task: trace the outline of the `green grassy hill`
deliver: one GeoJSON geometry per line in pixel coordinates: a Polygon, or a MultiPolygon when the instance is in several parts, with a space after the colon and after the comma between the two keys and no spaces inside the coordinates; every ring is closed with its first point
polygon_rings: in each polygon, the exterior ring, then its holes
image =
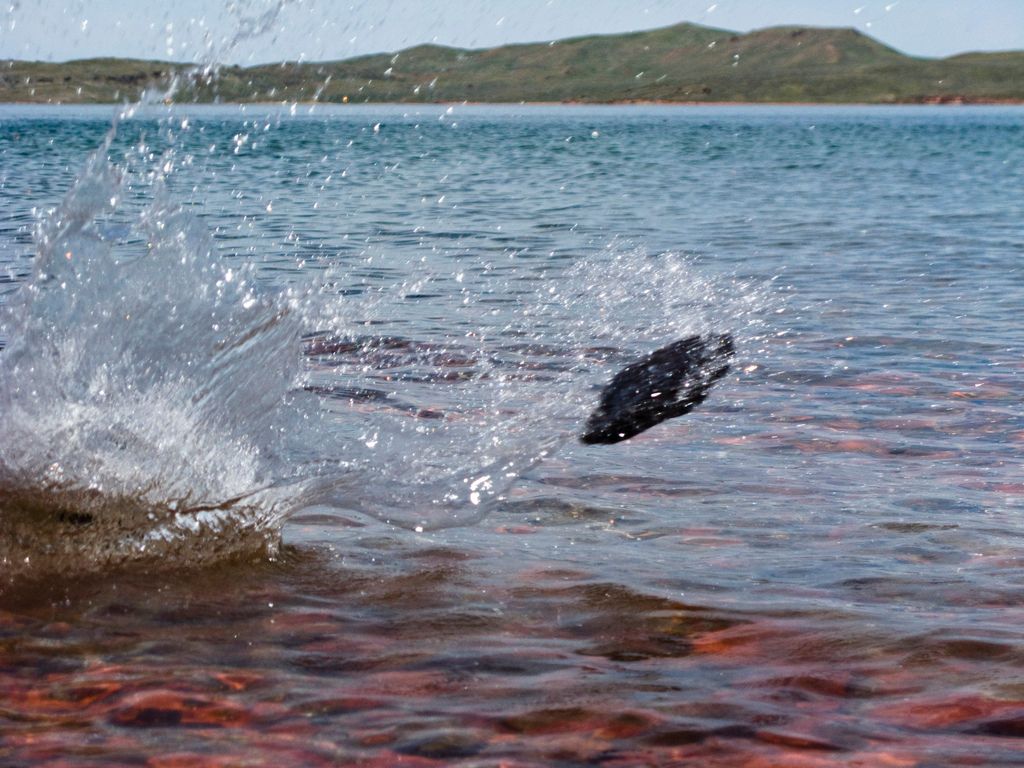
{"type": "MultiPolygon", "coordinates": [[[[401,51],[330,62],[222,68],[213,83],[191,76],[177,100],[375,102],[618,102],[625,101],[882,103],[1024,101],[1024,52],[960,55],[941,60],[909,57],[851,29],[776,27],[743,34],[686,24],[648,31],[474,50],[422,45],[401,51]]],[[[0,66],[0,100],[75,103],[132,100],[145,85],[188,70],[183,64],[115,59],[95,59],[61,64],[12,61],[0,66]]]]}

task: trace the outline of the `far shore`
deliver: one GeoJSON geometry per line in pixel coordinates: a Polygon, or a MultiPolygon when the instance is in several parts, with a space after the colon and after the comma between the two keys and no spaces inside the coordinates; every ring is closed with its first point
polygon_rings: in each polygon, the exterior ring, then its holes
{"type": "MultiPolygon", "coordinates": [[[[587,107],[659,106],[672,107],[923,107],[1024,106],[1024,99],[935,98],[937,99],[877,102],[779,101],[704,101],[640,100],[634,99],[610,101],[532,101],[516,102],[456,101],[416,102],[386,101],[348,102],[299,100],[295,101],[232,101],[214,102],[210,101],[178,102],[150,105],[156,106],[249,107],[336,107],[340,108],[385,106],[390,107],[457,107],[461,106],[482,107],[587,107]]],[[[6,100],[0,102],[0,106],[78,107],[85,106],[117,107],[131,105],[136,102],[120,101],[112,102],[6,100]]]]}
{"type": "Polygon", "coordinates": [[[455,48],[435,43],[329,61],[284,61],[205,68],[183,62],[109,57],[60,62],[8,60],[0,73],[0,101],[8,103],[121,103],[148,88],[156,93],[169,92],[190,103],[305,104],[405,104],[417,109],[427,105],[477,104],[694,106],[985,105],[1024,105],[1024,51],[973,52],[937,59],[908,56],[855,29],[797,25],[738,32],[685,23],[655,29],[477,49],[455,48]]]}

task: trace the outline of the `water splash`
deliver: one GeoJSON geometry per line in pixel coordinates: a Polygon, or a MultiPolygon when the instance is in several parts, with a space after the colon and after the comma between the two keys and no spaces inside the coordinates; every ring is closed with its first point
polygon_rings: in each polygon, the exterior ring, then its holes
{"type": "Polygon", "coordinates": [[[280,354],[290,346],[297,348],[300,325],[285,297],[271,297],[256,291],[252,267],[228,267],[197,220],[173,206],[159,189],[143,212],[128,226],[114,226],[122,192],[122,171],[106,160],[111,137],[91,159],[61,205],[39,227],[33,277],[2,310],[2,327],[10,342],[0,360],[0,501],[5,511],[0,525],[15,529],[0,537],[7,562],[89,555],[92,560],[115,560],[160,551],[202,532],[216,549],[234,549],[230,540],[263,536],[272,547],[286,478],[273,466],[272,437],[286,427],[284,404],[299,370],[298,354],[280,354]],[[36,542],[30,531],[38,523],[47,536],[36,542]]]}
{"type": "MultiPolygon", "coordinates": [[[[323,305],[340,314],[310,324],[337,330],[309,339],[310,387],[341,406],[323,428],[343,435],[327,442],[344,446],[347,463],[372,491],[353,494],[351,487],[329,497],[331,505],[352,508],[403,526],[429,529],[479,522],[517,479],[576,434],[596,402],[599,388],[622,366],[668,341],[693,333],[736,330],[748,338],[759,333],[766,293],[750,284],[705,276],[687,259],[675,254],[650,255],[641,249],[612,244],[597,258],[536,263],[511,256],[498,268],[487,254],[467,255],[448,272],[426,274],[407,264],[415,279],[394,284],[363,286],[361,294],[323,305]]],[[[325,282],[345,286],[344,276],[327,273],[325,282]]]]}
{"type": "Polygon", "coordinates": [[[38,224],[33,275],[0,311],[0,336],[11,340],[0,357],[0,552],[8,571],[52,567],[67,571],[143,558],[180,566],[240,552],[275,552],[283,520],[298,510],[318,506],[360,513],[406,528],[433,529],[477,523],[495,507],[512,484],[578,431],[604,383],[621,366],[667,342],[694,333],[733,332],[742,350],[762,334],[767,296],[762,287],[738,279],[709,277],[692,259],[615,242],[587,258],[563,259],[468,251],[451,258],[422,261],[367,250],[364,264],[309,265],[290,285],[265,278],[258,265],[268,253],[243,260],[222,252],[196,213],[176,205],[166,187],[180,166],[191,166],[189,131],[200,130],[172,108],[163,113],[158,150],[142,140],[114,163],[114,134],[153,107],[127,109],[83,169],[64,201],[38,224]]]}

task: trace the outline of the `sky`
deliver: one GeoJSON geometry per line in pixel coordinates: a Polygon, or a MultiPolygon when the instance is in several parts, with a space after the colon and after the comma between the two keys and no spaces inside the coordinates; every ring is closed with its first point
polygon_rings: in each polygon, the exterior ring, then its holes
{"type": "Polygon", "coordinates": [[[511,0],[149,0],[0,0],[0,57],[56,61],[97,56],[115,56],[182,61],[216,60],[221,63],[254,63],[283,60],[329,60],[402,48],[426,42],[465,47],[486,47],[513,42],[543,41],[578,35],[648,29],[686,21],[737,31],[784,24],[854,27],[907,54],[936,57],[977,50],[1024,50],[1024,0],[511,0]]]}

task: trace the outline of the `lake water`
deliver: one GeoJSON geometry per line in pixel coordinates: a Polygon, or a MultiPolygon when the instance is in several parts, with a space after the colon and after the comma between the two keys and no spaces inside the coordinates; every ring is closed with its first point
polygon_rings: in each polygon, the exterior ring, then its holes
{"type": "MultiPolygon", "coordinates": [[[[140,114],[122,124],[109,152],[124,179],[114,211],[58,207],[77,177],[94,180],[102,198],[116,183],[85,161],[110,128],[111,109],[0,107],[0,290],[10,312],[3,330],[0,478],[20,492],[70,487],[86,509],[99,494],[152,509],[186,498],[208,513],[257,497],[231,524],[261,531],[272,553],[217,559],[199,527],[158,557],[121,567],[92,541],[88,557],[62,552],[56,572],[19,574],[0,587],[0,763],[11,765],[523,765],[880,766],[1020,765],[1024,751],[1024,327],[1024,110],[1019,108],[537,107],[181,108],[140,114]],[[699,410],[614,447],[583,447],[570,438],[615,366],[686,333],[714,330],[736,335],[734,369],[699,410]],[[50,287],[33,291],[33,230],[51,208],[101,234],[86,242],[58,227],[42,231],[50,287]],[[262,307],[299,319],[279,339],[262,307]],[[227,342],[193,329],[230,327],[228,361],[211,353],[227,342]],[[246,276],[256,294],[235,297],[229,272],[246,276]],[[296,371],[275,360],[293,351],[296,371]]],[[[62,498],[60,536],[92,524],[62,498]]]]}

